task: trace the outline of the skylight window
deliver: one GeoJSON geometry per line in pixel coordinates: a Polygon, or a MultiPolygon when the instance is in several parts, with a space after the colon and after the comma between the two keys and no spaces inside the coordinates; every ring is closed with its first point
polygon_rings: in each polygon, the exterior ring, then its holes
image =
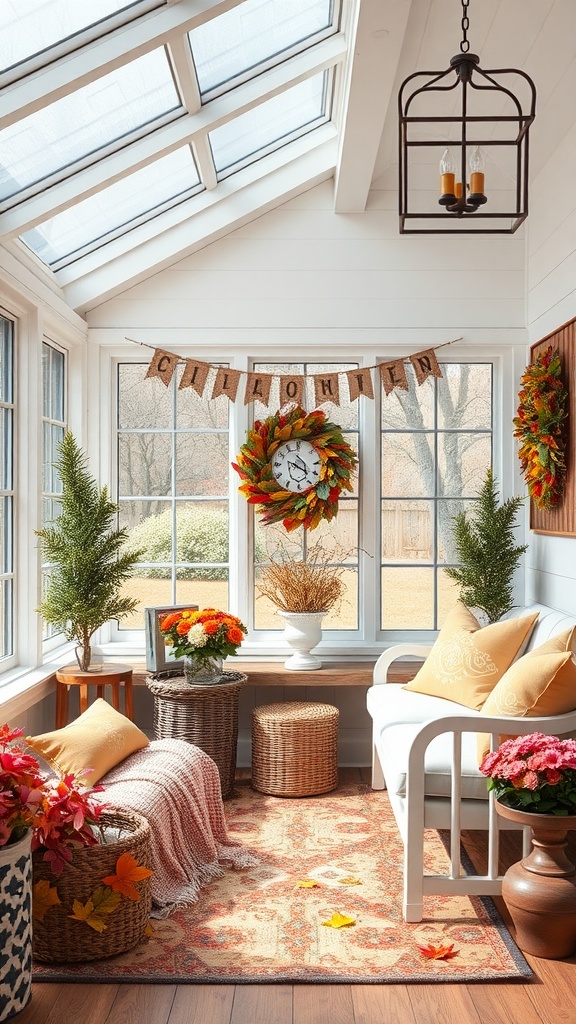
{"type": "Polygon", "coordinates": [[[51,266],[63,266],[113,237],[123,233],[142,221],[182,201],[200,188],[200,181],[189,146],[185,146],[128,176],[48,220],[22,235],[22,239],[42,261],[51,266]]]}
{"type": "Polygon", "coordinates": [[[199,86],[202,95],[230,83],[263,64],[275,63],[289,51],[332,27],[333,3],[329,0],[246,0],[246,2],[205,23],[188,34],[194,57],[199,86]]]}
{"type": "Polygon", "coordinates": [[[0,199],[5,199],[121,139],[130,140],[136,131],[181,107],[165,50],[161,47],[123,66],[0,131],[0,199]]]}
{"type": "Polygon", "coordinates": [[[298,137],[326,120],[327,73],[315,76],[277,95],[209,133],[214,161],[219,177],[224,177],[298,137]]]}
{"type": "Polygon", "coordinates": [[[133,18],[150,9],[164,4],[166,0],[140,0],[129,2],[125,0],[99,0],[96,5],[93,0],[2,0],[0,7],[0,68],[7,70],[38,54],[48,51],[58,44],[67,42],[87,28],[97,26],[99,31],[91,34],[95,36],[109,30],[111,19],[120,12],[125,12],[133,18]]]}

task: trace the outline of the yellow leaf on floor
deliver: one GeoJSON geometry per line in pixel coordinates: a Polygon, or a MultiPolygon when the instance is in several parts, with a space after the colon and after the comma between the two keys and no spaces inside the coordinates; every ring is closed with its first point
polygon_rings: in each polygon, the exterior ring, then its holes
{"type": "Polygon", "coordinates": [[[297,882],[295,887],[307,888],[320,887],[320,883],[312,879],[305,879],[297,882]]]}
{"type": "Polygon", "coordinates": [[[348,915],[335,912],[329,920],[322,922],[323,925],[334,928],[338,928],[355,925],[356,922],[354,918],[348,915]]]}
{"type": "Polygon", "coordinates": [[[344,885],[362,885],[364,881],[354,876],[348,876],[338,880],[339,884],[344,885]]]}

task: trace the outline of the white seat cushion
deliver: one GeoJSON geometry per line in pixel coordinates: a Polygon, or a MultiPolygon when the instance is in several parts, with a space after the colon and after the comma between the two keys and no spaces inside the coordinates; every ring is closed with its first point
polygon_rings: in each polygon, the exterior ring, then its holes
{"type": "MultiPolygon", "coordinates": [[[[404,690],[400,684],[383,684],[368,689],[367,705],[374,722],[374,739],[388,789],[402,797],[406,794],[406,778],[408,754],[414,736],[423,722],[457,716],[474,716],[482,720],[480,713],[447,700],[404,690]]],[[[425,796],[450,797],[453,734],[445,733],[435,738],[428,747],[425,760],[425,796]]],[[[478,771],[476,733],[462,733],[462,798],[486,800],[488,796],[486,778],[478,771]]]]}

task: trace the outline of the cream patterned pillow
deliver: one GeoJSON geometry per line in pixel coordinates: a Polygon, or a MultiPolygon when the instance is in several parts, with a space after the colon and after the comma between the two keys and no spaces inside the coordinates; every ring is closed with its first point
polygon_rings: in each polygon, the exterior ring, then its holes
{"type": "MultiPolygon", "coordinates": [[[[576,627],[552,638],[540,647],[520,658],[510,667],[489,695],[480,712],[485,715],[504,715],[512,717],[535,717],[562,714],[576,709],[576,661],[572,653],[572,646],[576,627]]],[[[478,757],[480,763],[490,747],[490,736],[481,733],[478,737],[478,757]]],[[[500,743],[509,737],[502,735],[498,738],[500,743]]]]}
{"type": "Polygon", "coordinates": [[[460,602],[449,613],[429,656],[413,680],[403,688],[443,698],[477,710],[482,707],[488,695],[514,660],[526,641],[538,617],[538,612],[519,618],[507,619],[482,627],[469,609],[460,602]]]}

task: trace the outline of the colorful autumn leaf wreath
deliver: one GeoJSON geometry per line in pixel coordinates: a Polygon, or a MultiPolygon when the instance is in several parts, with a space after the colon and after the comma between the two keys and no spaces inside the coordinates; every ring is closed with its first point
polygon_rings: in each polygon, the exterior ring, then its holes
{"type": "Polygon", "coordinates": [[[301,407],[297,406],[283,414],[279,411],[262,421],[256,421],[237,457],[237,464],[231,463],[244,482],[239,488],[250,504],[255,504],[264,524],[282,523],[289,533],[301,526],[308,530],[316,528],[323,519],[330,520],[337,515],[339,496],[343,490],[352,491],[351,475],[357,463],[355,452],[343,438],[340,427],[329,421],[320,409],[307,414],[301,407]],[[272,470],[272,458],[280,445],[295,439],[307,440],[314,447],[321,460],[320,474],[317,484],[300,493],[294,493],[283,488],[274,477],[272,470]]]}
{"type": "Polygon", "coordinates": [[[558,350],[550,346],[529,365],[521,379],[523,387],[518,396],[520,404],[513,422],[515,429],[514,436],[521,441],[519,457],[530,496],[539,509],[551,509],[560,505],[563,491],[565,474],[565,442],[563,434],[563,421],[567,415],[566,406],[567,393],[561,379],[561,365],[558,350]]]}

